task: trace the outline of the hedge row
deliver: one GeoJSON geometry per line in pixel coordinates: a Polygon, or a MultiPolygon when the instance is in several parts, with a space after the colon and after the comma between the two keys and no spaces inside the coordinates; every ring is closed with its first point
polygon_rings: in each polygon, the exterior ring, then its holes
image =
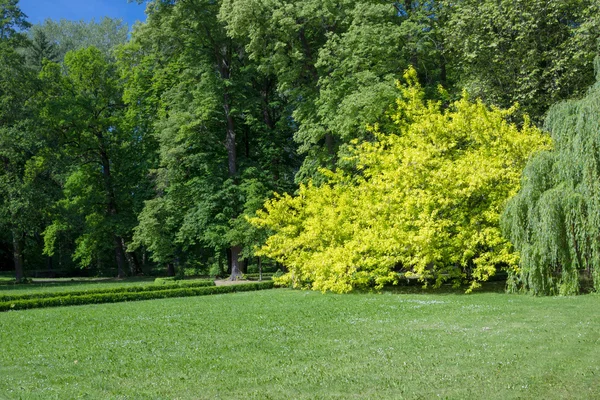
{"type": "Polygon", "coordinates": [[[262,282],[258,283],[223,286],[201,287],[192,287],[155,291],[108,293],[104,293],[80,295],[65,295],[57,297],[30,299],[0,302],[0,311],[4,311],[39,308],[91,304],[111,303],[120,302],[181,297],[197,296],[259,290],[272,289],[274,286],[273,282],[262,282]]]}
{"type": "Polygon", "coordinates": [[[75,291],[32,293],[17,295],[6,295],[0,296],[0,302],[14,301],[69,296],[77,296],[103,294],[130,293],[163,291],[164,290],[177,289],[183,287],[200,287],[215,286],[214,281],[208,280],[197,280],[195,281],[182,281],[175,283],[157,285],[137,286],[127,286],[101,289],[94,289],[75,291]]]}

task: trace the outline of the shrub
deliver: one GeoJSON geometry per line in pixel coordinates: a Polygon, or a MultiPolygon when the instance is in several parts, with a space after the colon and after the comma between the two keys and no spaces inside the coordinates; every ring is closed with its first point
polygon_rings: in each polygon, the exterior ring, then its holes
{"type": "Polygon", "coordinates": [[[310,182],[301,186],[296,195],[282,195],[268,202],[252,223],[273,232],[256,255],[269,257],[285,265],[290,272],[274,281],[282,284],[324,291],[347,292],[357,287],[380,287],[397,281],[397,272],[404,272],[423,281],[434,280],[437,287],[447,280],[459,285],[469,281],[471,290],[495,274],[497,265],[515,267],[519,257],[501,234],[499,223],[500,213],[507,200],[518,191],[521,171],[531,154],[549,145],[549,138],[526,121],[521,129],[506,121],[516,110],[489,109],[480,101],[473,102],[465,95],[445,109],[440,102],[426,102],[414,70],[405,73],[407,85],[399,87],[401,95],[391,116],[394,129],[383,133],[375,126],[370,129],[375,140],[361,143],[355,142],[346,161],[354,171],[322,171],[330,180],[320,186],[310,182]]]}
{"type": "Polygon", "coordinates": [[[171,283],[175,281],[179,280],[179,278],[175,276],[171,277],[163,277],[155,278],[154,283],[157,284],[162,284],[171,283]]]}

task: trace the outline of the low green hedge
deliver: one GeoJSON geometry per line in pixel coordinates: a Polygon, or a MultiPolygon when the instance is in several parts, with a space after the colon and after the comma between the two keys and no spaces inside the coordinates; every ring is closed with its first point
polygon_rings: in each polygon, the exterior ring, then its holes
{"type": "Polygon", "coordinates": [[[274,287],[273,282],[261,282],[257,283],[223,286],[201,287],[190,287],[156,291],[127,292],[109,293],[102,293],[79,295],[72,295],[72,294],[46,298],[26,299],[0,302],[0,311],[4,311],[39,308],[91,304],[109,303],[179,297],[199,296],[206,295],[270,289],[274,287]]]}
{"type": "Polygon", "coordinates": [[[163,277],[155,278],[154,283],[157,284],[167,284],[180,280],[179,278],[174,276],[172,277],[163,277]]]}
{"type": "Polygon", "coordinates": [[[127,286],[111,288],[74,291],[54,292],[32,293],[17,295],[6,295],[0,296],[0,302],[15,301],[46,298],[68,296],[73,296],[122,293],[152,292],[176,289],[183,287],[199,287],[216,286],[213,280],[197,280],[195,281],[179,281],[175,283],[157,285],[137,286],[127,286]]]}

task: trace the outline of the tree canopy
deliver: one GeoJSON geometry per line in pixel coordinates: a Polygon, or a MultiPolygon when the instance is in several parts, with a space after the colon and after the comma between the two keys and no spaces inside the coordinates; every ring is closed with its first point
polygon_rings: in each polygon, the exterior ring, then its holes
{"type": "Polygon", "coordinates": [[[135,0],[146,5],[147,20],[129,29],[121,19],[105,18],[88,22],[62,20],[30,25],[17,0],[0,0],[0,223],[0,269],[14,268],[18,280],[29,272],[124,276],[194,268],[197,273],[238,277],[262,264],[287,272],[279,282],[340,292],[416,277],[427,284],[468,283],[471,290],[503,268],[509,270],[511,288],[539,294],[576,293],[596,274],[595,220],[595,96],[593,61],[600,37],[600,10],[596,0],[437,0],[433,1],[325,0],[135,0]],[[540,132],[550,130],[555,146],[540,132]],[[407,70],[403,85],[396,84],[407,70]]]}
{"type": "Polygon", "coordinates": [[[596,290],[600,287],[600,247],[598,241],[600,221],[600,124],[600,84],[596,83],[582,99],[563,102],[555,105],[549,111],[545,126],[551,133],[554,144],[553,148],[540,153],[528,162],[523,174],[521,190],[509,203],[503,216],[503,227],[508,238],[513,242],[521,257],[520,268],[513,270],[510,289],[546,295],[553,294],[573,295],[580,292],[580,272],[591,279],[596,290]]]}
{"type": "Polygon", "coordinates": [[[494,274],[497,266],[515,267],[518,260],[512,251],[510,243],[502,237],[498,221],[505,201],[517,191],[522,168],[530,155],[548,144],[546,136],[526,121],[521,129],[505,121],[515,110],[488,109],[481,101],[471,102],[466,95],[443,111],[440,102],[426,101],[413,69],[405,74],[406,85],[400,87],[400,95],[390,116],[394,129],[383,133],[375,126],[370,129],[376,141],[356,143],[351,155],[356,173],[323,171],[331,180],[321,186],[302,185],[296,196],[284,195],[270,202],[252,223],[274,231],[259,253],[277,259],[291,270],[281,281],[322,291],[346,292],[354,288],[395,282],[402,276],[434,280],[436,286],[448,280],[456,283],[471,282],[471,289],[494,274]]]}

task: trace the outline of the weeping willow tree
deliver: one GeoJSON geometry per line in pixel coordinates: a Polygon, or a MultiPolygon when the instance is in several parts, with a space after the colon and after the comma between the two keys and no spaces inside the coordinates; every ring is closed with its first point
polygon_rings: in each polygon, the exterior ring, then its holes
{"type": "Polygon", "coordinates": [[[545,124],[554,142],[554,149],[539,153],[530,160],[524,171],[521,190],[508,204],[502,217],[502,229],[520,253],[521,259],[520,266],[512,272],[509,282],[509,291],[522,291],[538,295],[572,295],[580,292],[580,282],[582,277],[592,281],[596,291],[600,288],[600,73],[595,84],[583,99],[561,102],[550,109],[545,124]]]}

